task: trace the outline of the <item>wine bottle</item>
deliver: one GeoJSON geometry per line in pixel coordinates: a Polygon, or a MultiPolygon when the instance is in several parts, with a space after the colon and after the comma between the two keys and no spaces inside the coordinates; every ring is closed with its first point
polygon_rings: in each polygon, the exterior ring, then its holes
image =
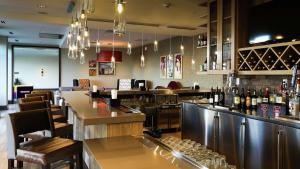
{"type": "Polygon", "coordinates": [[[241,102],[238,87],[235,91],[234,98],[234,105],[235,109],[240,110],[240,108],[241,102]]]}
{"type": "Polygon", "coordinates": [[[256,114],[257,108],[257,102],[256,89],[255,91],[254,89],[253,94],[251,98],[251,102],[252,112],[253,115],[256,114]]]}
{"type": "Polygon", "coordinates": [[[241,92],[240,99],[241,104],[240,102],[241,106],[241,112],[244,113],[245,113],[246,109],[246,98],[244,93],[244,89],[243,87],[241,92]]]}
{"type": "Polygon", "coordinates": [[[218,85],[214,94],[214,103],[215,105],[219,105],[219,94],[218,85]]]}
{"type": "Polygon", "coordinates": [[[257,98],[257,105],[261,104],[262,102],[263,97],[262,93],[262,89],[260,89],[259,94],[257,98]]]}
{"type": "Polygon", "coordinates": [[[251,114],[251,100],[252,102],[251,98],[251,94],[250,89],[247,90],[246,101],[246,112],[247,114],[251,114]]]}
{"type": "Polygon", "coordinates": [[[269,96],[270,98],[269,92],[269,88],[266,88],[265,91],[265,93],[263,97],[262,102],[268,104],[269,102],[269,96]]]}
{"type": "Polygon", "coordinates": [[[222,107],[223,106],[225,105],[225,93],[224,88],[223,86],[220,94],[219,103],[222,107]]]}
{"type": "Polygon", "coordinates": [[[213,87],[211,87],[211,91],[209,97],[209,104],[213,105],[214,103],[214,96],[213,87]]]}
{"type": "Polygon", "coordinates": [[[273,94],[272,92],[269,96],[269,101],[272,105],[273,104],[277,101],[275,100],[276,98],[276,90],[274,87],[273,94]]]}

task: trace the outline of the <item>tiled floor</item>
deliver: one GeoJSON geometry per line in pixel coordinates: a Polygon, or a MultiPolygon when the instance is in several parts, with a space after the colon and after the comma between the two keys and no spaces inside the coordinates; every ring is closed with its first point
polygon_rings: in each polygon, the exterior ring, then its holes
{"type": "MultiPolygon", "coordinates": [[[[17,105],[9,105],[9,110],[4,111],[0,111],[0,169],[6,169],[8,168],[7,161],[7,141],[6,124],[6,116],[10,113],[16,112],[19,110],[17,105]]],[[[41,168],[41,167],[34,165],[24,163],[24,169],[37,169],[41,168]]],[[[70,167],[63,166],[57,168],[63,169],[67,169],[70,167]]]]}

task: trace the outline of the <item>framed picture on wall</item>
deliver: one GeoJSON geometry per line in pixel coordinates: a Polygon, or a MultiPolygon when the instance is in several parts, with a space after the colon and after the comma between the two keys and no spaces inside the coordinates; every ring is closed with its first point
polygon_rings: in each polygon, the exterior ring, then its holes
{"type": "Polygon", "coordinates": [[[173,55],[168,55],[167,58],[167,79],[173,79],[174,77],[174,60],[173,55]]]}
{"type": "Polygon", "coordinates": [[[182,79],[183,72],[181,71],[183,71],[182,67],[183,63],[182,65],[183,58],[181,54],[175,54],[174,57],[174,79],[182,79]]]}
{"type": "Polygon", "coordinates": [[[165,56],[161,56],[160,59],[160,78],[165,79],[166,79],[167,75],[167,57],[165,56]]]}
{"type": "Polygon", "coordinates": [[[96,60],[90,60],[89,63],[89,68],[96,68],[97,62],[96,60]]]}
{"type": "Polygon", "coordinates": [[[115,75],[115,64],[111,62],[98,62],[98,74],[101,75],[115,75]]]}
{"type": "Polygon", "coordinates": [[[97,73],[96,69],[89,69],[89,76],[96,76],[96,71],[97,73]]]}

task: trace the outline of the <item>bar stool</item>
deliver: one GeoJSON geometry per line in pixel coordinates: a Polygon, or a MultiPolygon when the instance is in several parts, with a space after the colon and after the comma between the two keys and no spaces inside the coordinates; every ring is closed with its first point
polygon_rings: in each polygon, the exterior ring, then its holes
{"type": "MultiPolygon", "coordinates": [[[[27,111],[15,113],[10,114],[8,120],[8,169],[12,169],[14,166],[14,160],[16,160],[19,164],[25,162],[41,165],[43,169],[50,169],[51,163],[67,159],[73,159],[74,156],[76,156],[76,165],[77,169],[83,169],[83,161],[82,157],[83,147],[82,142],[73,140],[56,137],[53,120],[51,115],[49,109],[39,109],[37,110],[27,111]],[[50,131],[52,137],[45,137],[42,139],[35,141],[24,142],[17,136],[39,131],[43,131],[45,130],[50,131]]],[[[71,168],[74,168],[73,160],[71,160],[70,165],[71,168]]]]}
{"type": "MultiPolygon", "coordinates": [[[[50,104],[49,103],[51,110],[52,115],[53,113],[53,118],[55,122],[61,122],[66,123],[67,121],[67,114],[63,114],[64,112],[60,106],[53,106],[50,104]]],[[[43,97],[44,100],[49,101],[49,94],[47,93],[35,93],[33,94],[26,94],[24,99],[20,99],[21,101],[22,102],[27,99],[30,100],[29,98],[36,97],[43,97]]]]}
{"type": "MultiPolygon", "coordinates": [[[[58,136],[65,138],[73,138],[73,125],[71,124],[58,122],[54,122],[54,126],[57,137],[58,136]]],[[[49,101],[35,101],[37,102],[24,103],[20,103],[19,105],[20,111],[27,111],[39,109],[43,109],[48,108],[49,110],[50,105],[49,101]]],[[[35,137],[35,135],[31,136],[27,136],[30,138],[35,137]]],[[[55,116],[56,115],[52,115],[53,121],[55,116]]]]}

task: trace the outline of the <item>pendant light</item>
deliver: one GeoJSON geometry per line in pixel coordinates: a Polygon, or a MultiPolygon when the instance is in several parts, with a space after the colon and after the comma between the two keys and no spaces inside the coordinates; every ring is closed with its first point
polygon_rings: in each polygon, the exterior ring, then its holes
{"type": "Polygon", "coordinates": [[[84,64],[85,62],[85,55],[83,50],[81,50],[80,55],[80,64],[84,64]]]}
{"type": "Polygon", "coordinates": [[[115,35],[122,36],[125,34],[126,30],[125,12],[125,2],[124,4],[123,0],[115,0],[114,5],[114,22],[113,31],[115,35]]]}
{"type": "Polygon", "coordinates": [[[114,70],[115,66],[115,59],[114,52],[115,54],[114,41],[115,41],[114,32],[112,36],[113,36],[112,50],[112,54],[111,61],[112,67],[114,70]]]}
{"type": "Polygon", "coordinates": [[[184,46],[183,41],[183,37],[182,35],[181,40],[180,51],[183,56],[184,53],[184,46]]]}
{"type": "Polygon", "coordinates": [[[142,32],[142,52],[140,60],[140,64],[141,68],[144,68],[145,66],[145,59],[143,51],[144,51],[144,46],[143,42],[144,38],[144,34],[142,32]]]}
{"type": "Polygon", "coordinates": [[[101,48],[100,37],[99,39],[100,35],[100,29],[98,24],[98,36],[97,34],[98,38],[97,36],[96,47],[96,53],[100,53],[101,52],[101,48]]]}
{"type": "Polygon", "coordinates": [[[168,56],[170,61],[171,59],[172,61],[172,53],[171,55],[172,51],[172,42],[171,33],[169,37],[169,42],[170,46],[168,47],[170,47],[169,52],[169,56],[168,56]]]}
{"type": "Polygon", "coordinates": [[[128,34],[128,39],[127,50],[127,54],[130,55],[131,55],[132,51],[131,37],[130,32],[128,34]]]}
{"type": "Polygon", "coordinates": [[[158,52],[158,47],[157,34],[155,33],[154,47],[154,52],[158,52]]]}
{"type": "Polygon", "coordinates": [[[195,57],[194,59],[195,55],[194,57],[195,53],[195,49],[194,42],[195,44],[194,39],[194,35],[193,37],[192,41],[193,39],[192,45],[193,49],[192,50],[192,58],[191,62],[192,66],[191,65],[193,71],[194,69],[195,71],[195,57]]]}

